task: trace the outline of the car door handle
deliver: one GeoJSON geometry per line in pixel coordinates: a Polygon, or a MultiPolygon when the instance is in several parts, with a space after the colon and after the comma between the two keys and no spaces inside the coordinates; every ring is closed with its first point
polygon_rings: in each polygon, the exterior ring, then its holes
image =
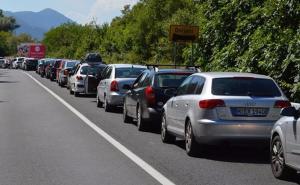
{"type": "Polygon", "coordinates": [[[189,104],[185,104],[185,107],[188,107],[189,104]]]}
{"type": "Polygon", "coordinates": [[[175,104],[175,107],[178,107],[178,104],[175,104]]]}
{"type": "Polygon", "coordinates": [[[139,96],[139,94],[136,94],[136,96],[139,96]]]}

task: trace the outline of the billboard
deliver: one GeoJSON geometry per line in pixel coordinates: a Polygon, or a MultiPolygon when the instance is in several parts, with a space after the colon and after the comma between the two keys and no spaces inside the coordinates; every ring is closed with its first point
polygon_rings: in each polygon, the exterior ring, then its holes
{"type": "Polygon", "coordinates": [[[18,46],[18,55],[24,57],[35,58],[39,59],[41,58],[45,58],[46,50],[45,46],[43,44],[35,43],[23,43],[18,46]]]}

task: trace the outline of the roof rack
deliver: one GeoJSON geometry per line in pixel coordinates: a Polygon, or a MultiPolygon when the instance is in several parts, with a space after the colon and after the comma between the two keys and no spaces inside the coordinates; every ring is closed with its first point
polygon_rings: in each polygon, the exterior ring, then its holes
{"type": "MultiPolygon", "coordinates": [[[[168,67],[174,67],[172,68],[177,69],[178,66],[179,67],[184,67],[184,69],[194,71],[201,72],[200,66],[192,65],[175,65],[161,64],[163,65],[157,64],[146,64],[147,68],[148,69],[152,69],[156,71],[157,72],[159,71],[159,67],[161,66],[168,67]]],[[[178,68],[179,69],[181,68],[178,68]]]]}

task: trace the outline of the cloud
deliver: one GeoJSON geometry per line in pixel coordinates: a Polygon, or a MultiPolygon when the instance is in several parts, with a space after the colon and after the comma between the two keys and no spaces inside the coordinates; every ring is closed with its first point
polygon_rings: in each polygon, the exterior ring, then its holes
{"type": "Polygon", "coordinates": [[[115,17],[117,13],[120,14],[119,12],[123,9],[124,5],[131,4],[129,5],[133,5],[139,1],[137,0],[96,0],[92,6],[89,12],[88,19],[90,20],[94,20],[92,19],[96,18],[97,22],[102,23],[107,21],[107,20],[112,18],[115,17]]]}

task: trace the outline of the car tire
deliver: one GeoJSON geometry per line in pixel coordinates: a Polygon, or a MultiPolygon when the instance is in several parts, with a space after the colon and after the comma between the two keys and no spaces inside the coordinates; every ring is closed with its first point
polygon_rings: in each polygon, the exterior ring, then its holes
{"type": "Polygon", "coordinates": [[[285,160],[284,151],[281,139],[280,138],[278,135],[273,138],[272,137],[271,144],[270,152],[271,166],[272,172],[274,176],[275,177],[283,180],[296,174],[296,171],[286,165],[285,160]]]}
{"type": "Polygon", "coordinates": [[[98,94],[97,95],[96,99],[97,105],[98,109],[99,108],[103,107],[103,102],[100,101],[98,94]]]}
{"type": "Polygon", "coordinates": [[[142,117],[142,113],[141,106],[138,106],[136,115],[137,121],[137,127],[139,131],[144,131],[145,129],[145,125],[146,125],[145,121],[142,117]]]}
{"type": "Polygon", "coordinates": [[[195,139],[195,137],[193,131],[192,125],[190,120],[188,120],[186,125],[185,132],[185,145],[186,153],[190,156],[196,156],[198,154],[199,150],[199,145],[195,139]]]}
{"type": "Polygon", "coordinates": [[[112,107],[108,102],[105,96],[104,99],[104,105],[103,105],[105,112],[111,112],[112,107]]]}
{"type": "Polygon", "coordinates": [[[124,101],[123,112],[123,122],[126,123],[131,123],[133,121],[132,117],[129,117],[127,113],[127,109],[124,101]]]}
{"type": "Polygon", "coordinates": [[[80,95],[80,93],[78,92],[74,92],[74,96],[77,97],[81,96],[80,95]]]}
{"type": "Polygon", "coordinates": [[[73,92],[72,87],[69,87],[69,91],[72,96],[74,94],[74,90],[73,92]]]}
{"type": "Polygon", "coordinates": [[[162,117],[161,130],[161,139],[163,143],[174,143],[176,139],[176,136],[170,134],[167,129],[166,117],[165,112],[162,117]]]}

